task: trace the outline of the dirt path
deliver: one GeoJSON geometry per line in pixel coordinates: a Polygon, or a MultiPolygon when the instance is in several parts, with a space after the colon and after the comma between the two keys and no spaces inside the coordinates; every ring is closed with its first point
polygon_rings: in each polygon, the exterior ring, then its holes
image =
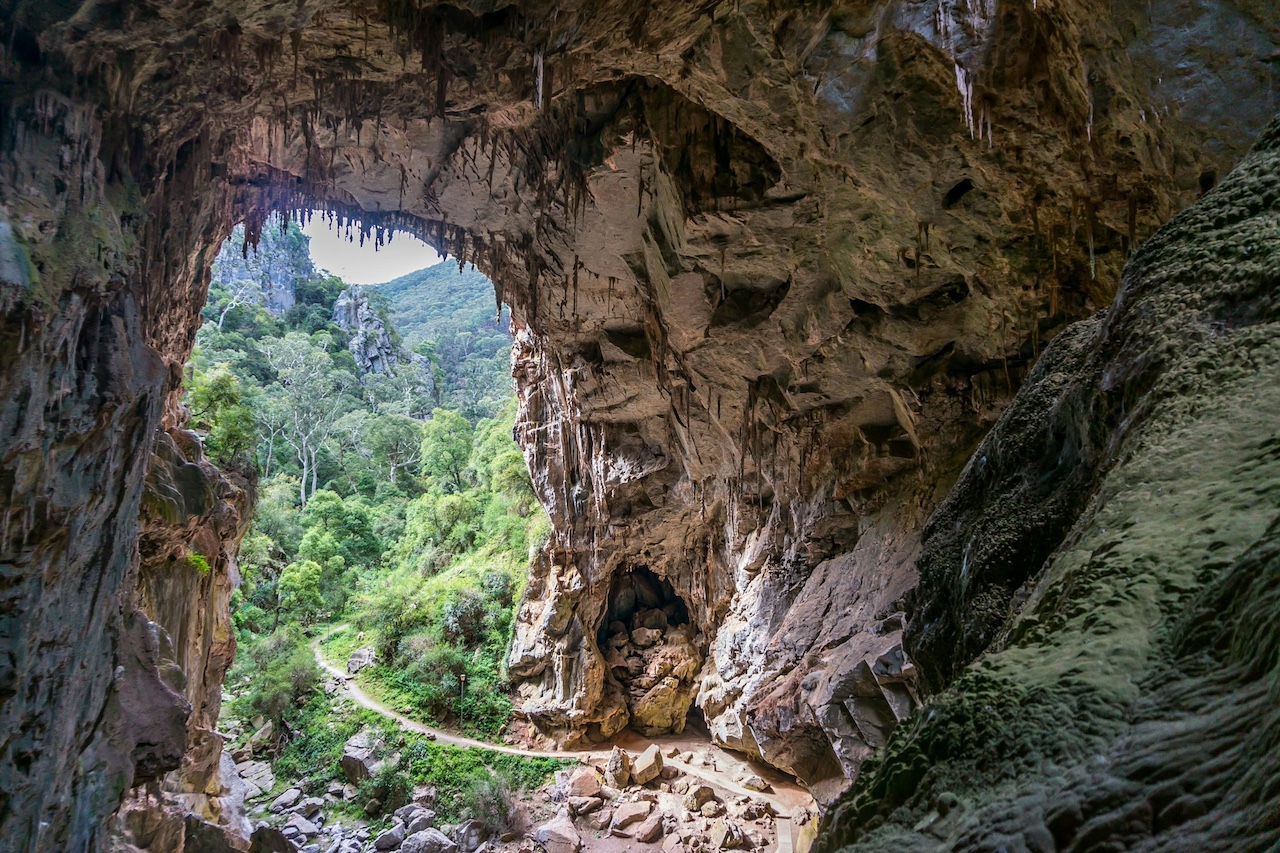
{"type": "Polygon", "coordinates": [[[647,739],[629,730],[625,731],[605,748],[595,750],[555,751],[537,750],[492,743],[466,737],[417,722],[383,705],[361,690],[352,676],[326,659],[319,648],[322,640],[348,626],[340,624],[312,642],[312,650],[319,666],[338,681],[356,704],[395,721],[404,729],[434,737],[435,742],[522,756],[575,759],[584,764],[606,762],[613,746],[617,745],[633,753],[642,751],[655,742],[664,754],[664,763],[730,793],[769,801],[777,815],[777,853],[792,853],[800,827],[793,818],[804,812],[813,800],[807,791],[776,772],[753,765],[742,758],[695,737],[675,735],[647,739]],[[711,753],[715,767],[697,765],[665,756],[673,746],[682,752],[711,753]],[[754,792],[743,787],[736,778],[751,772],[766,779],[774,790],[770,793],[754,792]],[[735,769],[735,775],[720,769],[722,765],[735,769]]]}

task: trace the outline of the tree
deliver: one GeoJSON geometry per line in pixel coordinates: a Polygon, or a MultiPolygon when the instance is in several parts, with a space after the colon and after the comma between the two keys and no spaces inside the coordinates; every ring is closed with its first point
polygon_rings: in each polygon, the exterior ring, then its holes
{"type": "Polygon", "coordinates": [[[464,479],[471,453],[472,429],[469,423],[456,411],[438,408],[433,411],[431,420],[425,423],[421,448],[424,472],[441,482],[450,484],[459,492],[465,488],[464,479]]]}
{"type": "Polygon", "coordinates": [[[284,338],[266,342],[264,348],[267,359],[278,376],[279,388],[270,398],[268,422],[280,425],[280,435],[294,450],[302,470],[300,500],[304,508],[310,495],[317,490],[317,454],[332,434],[339,419],[355,403],[347,396],[356,379],[351,374],[335,369],[330,355],[308,336],[298,332],[290,332],[284,338]]]}
{"type": "Polygon", "coordinates": [[[371,420],[366,429],[367,444],[373,455],[375,462],[386,467],[391,484],[395,485],[398,472],[416,465],[423,460],[423,423],[402,415],[380,415],[371,420]]]}
{"type": "Polygon", "coordinates": [[[313,623],[318,617],[324,605],[320,584],[323,569],[320,564],[312,560],[305,560],[291,564],[282,571],[278,581],[278,589],[280,600],[280,608],[294,616],[304,625],[313,623]]]}
{"type": "Polygon", "coordinates": [[[228,464],[243,461],[250,450],[257,442],[257,431],[252,409],[247,405],[241,383],[225,364],[218,364],[206,372],[196,370],[189,384],[187,399],[192,427],[205,432],[207,436],[206,447],[209,457],[219,463],[228,464]]]}

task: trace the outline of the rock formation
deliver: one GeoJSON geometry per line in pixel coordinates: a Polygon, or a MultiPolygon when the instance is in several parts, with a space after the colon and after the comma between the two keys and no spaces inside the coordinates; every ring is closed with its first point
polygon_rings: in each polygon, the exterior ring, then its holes
{"type": "MultiPolygon", "coordinates": [[[[370,373],[389,374],[397,364],[406,361],[413,361],[426,368],[422,373],[423,378],[429,380],[431,373],[426,359],[403,348],[388,328],[386,322],[378,313],[361,287],[353,286],[340,294],[334,306],[333,322],[340,328],[349,333],[348,347],[362,376],[370,373]]],[[[422,393],[429,394],[432,389],[428,386],[422,393]]]]}
{"type": "Polygon", "coordinates": [[[1267,850],[1280,841],[1276,794],[1280,781],[1280,628],[1280,238],[1280,118],[1222,184],[1143,244],[1129,264],[1117,300],[1104,314],[1070,327],[1053,342],[927,526],[906,644],[926,684],[942,690],[828,817],[825,849],[874,850],[1267,850]]]}
{"type": "MultiPolygon", "coordinates": [[[[555,3],[189,4],[6,4],[0,65],[0,400],[4,591],[0,672],[0,848],[50,850],[101,848],[104,821],[130,785],[178,767],[184,700],[163,678],[163,637],[140,613],[138,520],[151,448],[180,421],[175,401],[217,245],[241,219],[252,241],[272,211],[321,206],[371,229],[405,228],[487,272],[512,308],[522,444],[556,531],[533,571],[511,661],[526,721],[541,738],[571,745],[604,738],[629,721],[647,676],[605,663],[614,620],[634,639],[636,623],[608,618],[622,579],[647,571],[677,613],[681,664],[696,660],[696,674],[662,676],[663,728],[679,728],[678,708],[697,706],[717,740],[795,774],[831,801],[874,750],[891,745],[845,808],[880,816],[945,755],[889,734],[929,690],[982,691],[972,660],[1005,637],[1010,611],[1127,594],[1084,578],[1042,602],[1026,582],[1122,465],[1096,466],[1124,399],[1071,396],[1074,437],[1048,436],[1095,470],[1066,492],[1037,481],[1052,506],[1017,504],[1043,528],[993,529],[991,542],[948,527],[947,519],[985,529],[966,501],[1006,500],[977,460],[920,542],[925,523],[1051,337],[1111,302],[1130,252],[1231,168],[1276,110],[1273,57],[1280,33],[1267,0],[977,3],[555,3]],[[138,700],[165,725],[136,730],[138,700]]],[[[1052,356],[1094,371],[1126,334],[1124,302],[1096,332],[1070,330],[1052,356]]],[[[1244,579],[1170,649],[1199,655],[1248,617],[1244,579]]],[[[1264,294],[1219,318],[1223,337],[1263,316],[1264,294]]],[[[945,729],[975,751],[1001,734],[977,723],[945,729]]],[[[1069,626],[1047,610],[1032,633],[1068,644],[1069,626]]],[[[1157,711],[1191,700],[1168,681],[1168,693],[1144,693],[1157,711]]],[[[1267,497],[1236,476],[1227,492],[1257,508],[1267,497]]],[[[1177,373],[1189,390],[1212,372],[1209,360],[1177,373]]],[[[1210,297],[1208,275],[1187,283],[1190,308],[1210,297]]],[[[1010,447],[1008,478],[1035,475],[1023,457],[1010,447]]],[[[1104,387],[1145,391],[1102,369],[1104,387]]],[[[1243,244],[1223,268],[1252,269],[1243,244]]],[[[999,761],[1054,759],[1011,749],[999,761]]],[[[946,698],[912,719],[939,720],[946,698]]],[[[1117,704],[1088,705],[1109,721],[1117,704]]]]}

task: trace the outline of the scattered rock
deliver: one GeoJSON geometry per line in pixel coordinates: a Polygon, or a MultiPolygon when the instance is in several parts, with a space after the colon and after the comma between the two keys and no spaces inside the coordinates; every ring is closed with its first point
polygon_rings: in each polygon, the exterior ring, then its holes
{"type": "Polygon", "coordinates": [[[598,797],[593,796],[589,797],[570,797],[568,801],[570,808],[574,815],[585,815],[597,810],[602,804],[602,800],[598,797]]]}
{"type": "Polygon", "coordinates": [[[723,804],[715,800],[712,800],[707,802],[701,807],[699,811],[702,816],[709,818],[715,818],[721,816],[725,813],[725,808],[723,804]]]}
{"type": "Polygon", "coordinates": [[[622,804],[615,809],[610,829],[622,829],[647,817],[653,809],[652,803],[644,800],[622,804]]]}
{"type": "Polygon", "coordinates": [[[612,822],[613,810],[606,807],[589,814],[586,820],[587,826],[594,830],[604,830],[608,829],[612,822]]]}
{"type": "Polygon", "coordinates": [[[705,804],[715,798],[714,790],[708,786],[704,785],[698,785],[689,789],[683,800],[683,805],[686,810],[692,812],[700,811],[705,804]]]}
{"type": "Polygon", "coordinates": [[[600,791],[600,784],[598,776],[593,768],[584,766],[578,768],[573,771],[565,787],[566,793],[570,798],[577,797],[581,798],[597,796],[600,791]]]}
{"type": "Polygon", "coordinates": [[[734,849],[742,846],[743,840],[743,834],[735,822],[724,820],[716,820],[712,825],[709,835],[710,845],[716,849],[734,849]]]}
{"type": "Polygon", "coordinates": [[[615,746],[610,754],[605,770],[605,779],[608,784],[617,788],[624,788],[630,783],[631,773],[631,762],[629,754],[620,748],[615,746]]]}
{"type": "Polygon", "coordinates": [[[636,828],[633,833],[633,837],[640,842],[649,843],[657,841],[663,834],[664,829],[663,816],[661,812],[655,810],[642,822],[636,828]]]}
{"type": "Polygon", "coordinates": [[[429,828],[406,837],[400,849],[401,853],[448,853],[457,849],[457,845],[446,835],[437,828],[429,828]]]}
{"type": "Polygon", "coordinates": [[[269,746],[272,737],[274,733],[274,727],[272,721],[267,721],[252,735],[248,743],[248,747],[251,753],[255,754],[263,750],[269,746]]]}
{"type": "Polygon", "coordinates": [[[374,663],[374,648],[367,646],[356,649],[349,657],[346,666],[348,674],[354,675],[363,669],[374,663]]]}
{"type": "Polygon", "coordinates": [[[378,850],[395,850],[400,848],[406,837],[407,833],[405,825],[401,823],[394,826],[378,835],[374,841],[374,847],[378,850]]]}
{"type": "Polygon", "coordinates": [[[581,838],[577,830],[567,815],[562,813],[550,821],[537,828],[534,833],[534,839],[544,846],[546,853],[578,853],[582,846],[581,838]]]}
{"type": "Polygon", "coordinates": [[[321,798],[315,797],[308,797],[301,800],[298,806],[299,812],[310,819],[323,808],[324,802],[321,798]]]}
{"type": "Polygon", "coordinates": [[[659,776],[663,767],[663,760],[657,744],[652,744],[636,758],[632,771],[632,781],[638,785],[646,784],[659,776]]]}
{"type": "Polygon", "coordinates": [[[372,817],[377,815],[381,812],[383,804],[381,800],[377,798],[372,798],[367,801],[364,807],[364,810],[366,814],[372,817]]]}
{"type": "Polygon", "coordinates": [[[301,789],[291,787],[285,791],[272,801],[269,807],[269,810],[277,813],[282,812],[298,803],[302,796],[301,789]]]}
{"type": "Polygon", "coordinates": [[[759,792],[766,792],[771,790],[770,785],[757,775],[752,774],[744,778],[741,783],[743,787],[749,790],[759,792]]]}

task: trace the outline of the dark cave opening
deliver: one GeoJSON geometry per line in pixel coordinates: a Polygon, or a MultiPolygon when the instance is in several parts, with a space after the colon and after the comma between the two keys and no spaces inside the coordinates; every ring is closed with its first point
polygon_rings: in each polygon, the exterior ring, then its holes
{"type": "Polygon", "coordinates": [[[597,638],[611,676],[624,690],[632,728],[647,736],[683,731],[689,720],[693,697],[696,692],[695,678],[703,663],[696,630],[690,622],[688,608],[668,581],[642,566],[616,574],[608,598],[609,604],[597,638]]]}

